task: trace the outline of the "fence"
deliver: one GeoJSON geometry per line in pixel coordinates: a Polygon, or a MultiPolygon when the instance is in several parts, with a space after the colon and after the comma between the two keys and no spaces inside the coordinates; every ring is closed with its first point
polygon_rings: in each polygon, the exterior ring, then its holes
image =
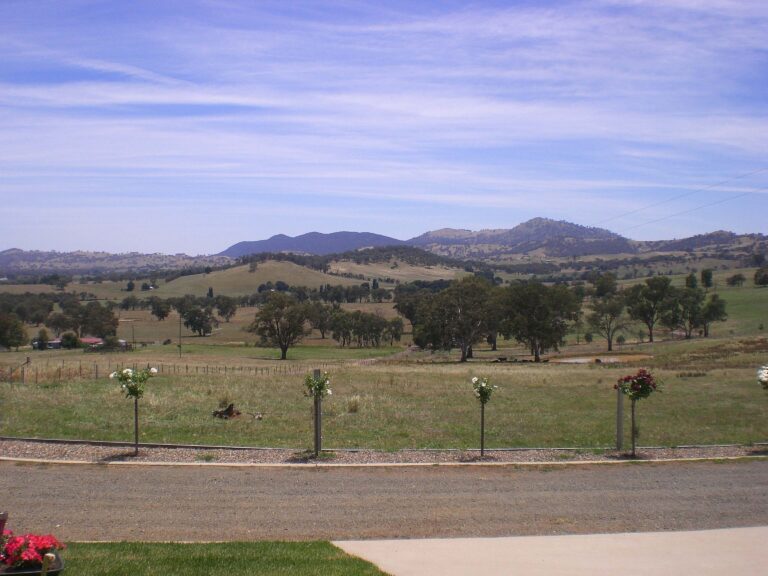
{"type": "MultiPolygon", "coordinates": [[[[78,379],[95,380],[106,377],[113,371],[129,367],[135,370],[148,366],[156,367],[159,374],[184,376],[207,375],[249,375],[255,377],[264,377],[280,375],[302,375],[308,372],[309,366],[293,364],[280,364],[272,366],[218,365],[187,363],[147,363],[82,361],[74,362],[60,361],[62,362],[49,362],[29,363],[18,366],[0,366],[0,382],[19,383],[56,383],[78,379]]],[[[323,370],[340,365],[341,362],[320,364],[323,370]]],[[[313,362],[313,366],[317,366],[318,362],[313,362]]]]}

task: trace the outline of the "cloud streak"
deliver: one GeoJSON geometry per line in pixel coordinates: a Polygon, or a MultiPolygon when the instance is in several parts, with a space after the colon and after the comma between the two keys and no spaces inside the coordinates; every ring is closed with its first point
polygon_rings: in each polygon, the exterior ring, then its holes
{"type": "MultiPolygon", "coordinates": [[[[0,3],[0,46],[6,56],[0,67],[0,194],[21,223],[0,233],[0,248],[27,243],[16,240],[39,206],[27,198],[52,199],[64,189],[86,219],[94,195],[123,205],[132,200],[148,207],[204,204],[226,223],[229,207],[250,203],[275,211],[277,195],[301,220],[322,214],[324,229],[367,229],[400,237],[420,234],[428,225],[499,229],[540,214],[588,224],[606,219],[616,231],[638,224],[619,215],[762,166],[768,151],[768,104],[759,87],[768,84],[768,6],[759,1],[599,2],[566,2],[554,8],[490,3],[295,4],[186,2],[157,8],[142,4],[130,11],[116,1],[97,12],[90,2],[47,5],[47,11],[23,2],[0,3]],[[222,200],[215,210],[204,202],[209,193],[222,200]],[[396,222],[379,217],[382,210],[398,215],[396,222]]],[[[717,210],[715,227],[759,231],[765,195],[755,192],[717,210]]],[[[186,239],[194,246],[179,246],[171,229],[155,231],[138,244],[108,239],[118,249],[206,252],[202,239],[186,239]]],[[[713,213],[703,209],[699,219],[684,218],[636,232],[643,237],[681,236],[713,229],[713,213]]],[[[740,185],[708,191],[710,202],[765,184],[763,173],[740,185]]],[[[284,231],[288,224],[275,217],[258,231],[258,238],[284,231]]],[[[255,240],[253,229],[241,223],[233,233],[255,240]]],[[[669,206],[679,212],[694,204],[693,193],[688,204],[669,206]]]]}

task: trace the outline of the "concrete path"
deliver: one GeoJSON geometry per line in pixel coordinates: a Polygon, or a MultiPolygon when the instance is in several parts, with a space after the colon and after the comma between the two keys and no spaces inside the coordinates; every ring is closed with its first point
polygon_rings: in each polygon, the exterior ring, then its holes
{"type": "Polygon", "coordinates": [[[394,576],[499,576],[503,575],[548,576],[582,575],[587,576],[667,576],[693,575],[700,576],[763,576],[768,573],[768,527],[757,527],[698,531],[631,533],[586,535],[404,540],[340,541],[333,543],[349,553],[375,563],[382,570],[394,576]]]}

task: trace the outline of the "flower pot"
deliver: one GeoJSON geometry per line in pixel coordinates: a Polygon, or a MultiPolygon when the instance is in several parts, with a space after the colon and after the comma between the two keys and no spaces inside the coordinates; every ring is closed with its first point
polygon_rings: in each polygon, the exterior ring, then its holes
{"type": "MultiPolygon", "coordinates": [[[[0,576],[12,575],[17,576],[21,575],[30,576],[39,576],[41,573],[41,566],[36,567],[26,567],[14,568],[0,567],[0,576]]],[[[65,567],[63,559],[57,551],[52,551],[56,559],[51,563],[45,576],[55,576],[61,573],[65,567]]]]}

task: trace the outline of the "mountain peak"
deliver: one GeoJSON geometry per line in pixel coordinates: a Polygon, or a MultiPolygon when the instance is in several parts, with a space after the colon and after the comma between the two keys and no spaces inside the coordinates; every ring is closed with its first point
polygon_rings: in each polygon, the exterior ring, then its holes
{"type": "Polygon", "coordinates": [[[521,223],[510,229],[491,229],[478,231],[443,229],[425,233],[407,242],[411,244],[429,249],[445,255],[475,257],[490,253],[494,255],[531,252],[539,250],[550,256],[574,256],[589,253],[613,254],[618,253],[632,253],[637,250],[628,239],[607,230],[583,226],[562,220],[558,221],[549,218],[537,217],[521,223]],[[470,248],[478,245],[483,245],[482,250],[470,248]]]}
{"type": "Polygon", "coordinates": [[[218,255],[236,258],[252,254],[270,252],[289,252],[318,255],[322,255],[345,252],[367,247],[375,247],[401,245],[403,241],[374,233],[341,231],[327,234],[318,232],[311,232],[292,237],[281,234],[273,236],[267,240],[240,242],[231,246],[218,255]]]}

